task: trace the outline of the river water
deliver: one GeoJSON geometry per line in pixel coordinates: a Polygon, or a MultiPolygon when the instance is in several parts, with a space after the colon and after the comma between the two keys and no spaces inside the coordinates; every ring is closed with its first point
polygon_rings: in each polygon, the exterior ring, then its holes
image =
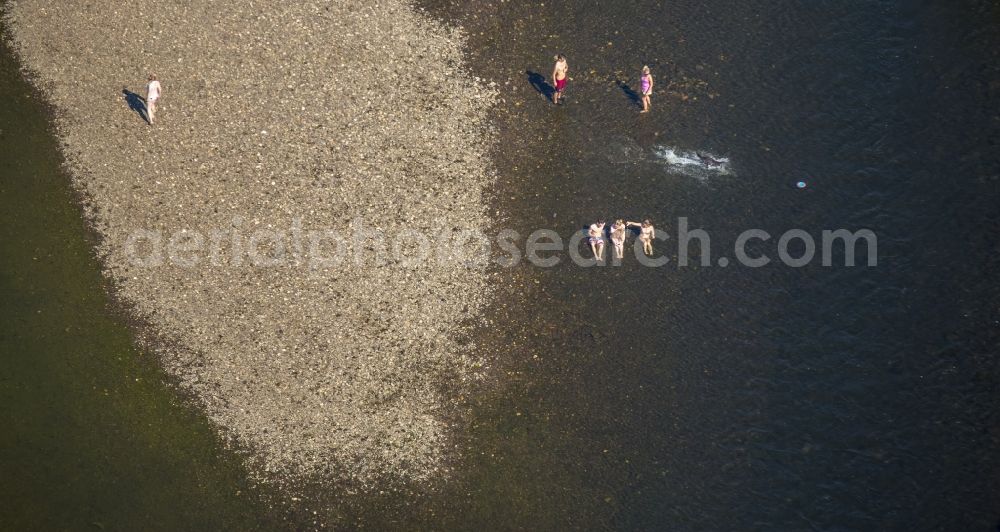
{"type": "MultiPolygon", "coordinates": [[[[498,145],[493,156],[500,178],[492,193],[499,226],[525,234],[548,227],[567,238],[598,217],[651,218],[672,239],[656,244],[673,262],[659,269],[640,266],[628,246],[622,266],[583,269],[564,258],[557,267],[497,269],[500,296],[470,344],[490,360],[495,377],[464,401],[453,476],[431,490],[388,489],[380,496],[322,492],[292,518],[300,522],[427,526],[435,528],[564,528],[988,530],[1000,523],[1000,292],[997,272],[1000,243],[1000,42],[1000,14],[990,2],[631,2],[425,2],[428,12],[466,28],[475,75],[499,83],[504,100],[497,112],[498,145]],[[877,265],[844,266],[842,253],[833,254],[834,266],[787,267],[778,261],[776,237],[796,227],[819,239],[822,230],[870,228],[878,237],[877,265]],[[678,267],[678,218],[711,234],[711,265],[678,267]],[[763,228],[775,238],[752,248],[774,260],[764,268],[735,265],[732,245],[740,231],[763,228]],[[543,95],[554,53],[564,53],[572,66],[566,105],[556,108],[543,95]],[[649,64],[657,82],[652,114],[640,115],[633,96],[643,64],[649,64]],[[728,160],[726,171],[682,164],[694,152],[728,160]]],[[[235,481],[236,470],[172,454],[194,477],[206,470],[218,487],[235,481]]],[[[16,203],[65,205],[69,196],[42,192],[16,203]]],[[[249,520],[266,518],[227,499],[216,503],[249,520]]],[[[13,378],[44,379],[44,370],[14,369],[13,378]]],[[[5,283],[29,266],[6,261],[5,283]]],[[[4,190],[19,186],[7,170],[4,190]]],[[[67,491],[63,498],[79,502],[81,494],[67,491]]]]}
{"type": "Polygon", "coordinates": [[[651,218],[674,239],[659,245],[674,261],[664,268],[641,267],[629,252],[621,267],[582,268],[566,261],[551,270],[526,266],[485,334],[502,347],[506,385],[475,408],[472,448],[479,451],[466,519],[488,527],[490,516],[513,516],[515,525],[693,529],[989,529],[1000,520],[1000,320],[997,267],[1000,238],[1000,45],[1000,13],[991,2],[651,2],[425,2],[431,12],[466,27],[478,76],[499,81],[506,100],[500,111],[495,198],[507,226],[525,235],[538,228],[554,228],[566,237],[597,218],[651,218]],[[822,230],[869,228],[879,236],[877,267],[822,267],[819,259],[800,269],[777,263],[777,235],[795,227],[819,238],[822,230]],[[712,267],[677,267],[677,221],[680,216],[712,235],[712,267]],[[717,267],[716,257],[732,258],[736,234],[755,227],[776,236],[759,250],[775,260],[768,268],[717,267]],[[549,77],[556,52],[567,56],[571,70],[566,106],[553,107],[531,81],[549,77]],[[729,158],[728,173],[665,164],[669,149],[729,158]],[[646,63],[658,82],[651,114],[641,116],[631,94],[646,63]]]}

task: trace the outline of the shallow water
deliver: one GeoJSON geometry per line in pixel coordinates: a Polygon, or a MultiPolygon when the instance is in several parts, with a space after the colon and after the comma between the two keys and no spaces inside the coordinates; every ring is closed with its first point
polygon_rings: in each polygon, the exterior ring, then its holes
{"type": "Polygon", "coordinates": [[[537,228],[555,228],[565,237],[599,217],[652,218],[673,240],[660,245],[675,262],[661,269],[640,267],[629,251],[621,267],[583,268],[565,262],[554,269],[520,269],[521,282],[496,309],[495,326],[483,332],[503,354],[505,385],[473,407],[472,451],[486,452],[469,467],[467,508],[455,521],[489,526],[489,516],[505,515],[514,525],[702,529],[988,529],[1000,520],[1000,408],[996,255],[1000,214],[998,12],[986,1],[934,7],[892,2],[546,2],[542,5],[428,1],[428,9],[467,28],[479,75],[500,81],[506,100],[496,161],[502,177],[494,193],[509,226],[524,235],[537,228]],[[757,250],[775,259],[777,234],[800,227],[819,240],[821,230],[871,228],[878,236],[878,267],[764,267],[716,266],[717,257],[733,258],[732,245],[739,231],[763,228],[776,238],[757,250]],[[676,221],[682,216],[712,236],[712,267],[677,268],[676,221]],[[566,105],[556,109],[535,86],[549,74],[554,53],[565,53],[572,69],[566,105]],[[656,164],[649,159],[666,150],[728,159],[726,173],[691,164],[656,164]],[[642,64],[650,64],[658,85],[651,114],[641,116],[632,95],[642,64]]]}
{"type": "MultiPolygon", "coordinates": [[[[426,1],[429,11],[466,27],[478,75],[500,82],[506,100],[498,113],[500,145],[494,156],[501,178],[494,191],[500,225],[522,233],[553,227],[566,237],[597,217],[652,218],[673,240],[657,245],[675,261],[661,269],[641,267],[629,254],[621,267],[580,268],[565,261],[557,267],[500,270],[505,289],[474,342],[492,362],[497,379],[465,400],[454,476],[429,491],[402,489],[358,496],[321,487],[292,523],[498,528],[845,529],[991,529],[1000,520],[1000,318],[997,270],[1000,227],[998,8],[974,0],[935,7],[893,2],[546,2],[542,4],[426,1]],[[872,228],[879,238],[878,267],[717,267],[739,233],[751,227],[770,231],[872,228]],[[676,221],[681,216],[712,234],[713,266],[677,268],[676,221]],[[572,69],[566,105],[555,109],[537,89],[556,51],[567,55],[572,69]],[[652,114],[640,115],[632,96],[642,64],[650,64],[658,85],[652,114]],[[665,151],[728,160],[726,171],[662,160],[665,151]]],[[[4,379],[3,457],[6,522],[27,523],[45,513],[58,528],[159,519],[167,529],[194,523],[242,528],[266,523],[268,512],[234,492],[246,483],[199,416],[173,405],[160,373],[131,347],[127,332],[108,318],[98,275],[37,106],[22,103],[26,91],[5,59],[3,119],[3,321],[4,379]]],[[[755,250],[776,256],[774,241],[755,250]]]]}

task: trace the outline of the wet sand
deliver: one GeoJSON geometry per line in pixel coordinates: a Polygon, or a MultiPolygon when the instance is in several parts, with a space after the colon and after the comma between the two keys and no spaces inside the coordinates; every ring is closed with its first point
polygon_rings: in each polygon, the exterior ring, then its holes
{"type": "Polygon", "coordinates": [[[76,188],[84,196],[87,215],[102,239],[98,252],[118,298],[143,326],[142,334],[183,389],[192,393],[227,440],[246,451],[254,470],[262,479],[331,478],[369,483],[377,479],[426,480],[445,475],[450,399],[441,392],[477,378],[476,364],[455,341],[487,302],[489,289],[484,273],[455,261],[376,260],[371,254],[336,264],[313,262],[295,233],[322,229],[349,236],[361,226],[391,234],[407,228],[440,238],[433,251],[448,254],[443,244],[459,230],[488,227],[482,192],[494,177],[485,155],[490,137],[486,122],[496,91],[465,72],[460,52],[462,36],[400,2],[285,5],[281,2],[202,1],[158,4],[152,12],[106,0],[53,7],[45,1],[11,1],[6,13],[19,55],[57,110],[56,126],[76,188]],[[140,231],[166,239],[184,230],[239,241],[236,235],[267,235],[256,265],[236,243],[216,256],[187,251],[179,258],[168,253],[157,266],[137,265],[126,244],[140,231]],[[165,90],[153,127],[143,122],[141,99],[147,72],[156,72],[165,90]]]}

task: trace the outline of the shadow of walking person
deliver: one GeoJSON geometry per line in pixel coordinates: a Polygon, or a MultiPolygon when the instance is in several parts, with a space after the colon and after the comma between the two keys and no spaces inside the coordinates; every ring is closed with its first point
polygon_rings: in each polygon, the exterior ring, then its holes
{"type": "Polygon", "coordinates": [[[526,73],[528,81],[533,87],[537,91],[548,99],[551,100],[555,91],[554,87],[548,84],[545,77],[538,73],[528,70],[526,73]]]}
{"type": "Polygon", "coordinates": [[[149,124],[145,99],[137,94],[130,91],[123,87],[122,93],[130,109],[134,111],[148,124],[149,124]]]}
{"type": "Polygon", "coordinates": [[[639,94],[626,83],[620,80],[616,82],[616,83],[630,100],[635,104],[640,107],[642,107],[641,98],[639,94]]]}

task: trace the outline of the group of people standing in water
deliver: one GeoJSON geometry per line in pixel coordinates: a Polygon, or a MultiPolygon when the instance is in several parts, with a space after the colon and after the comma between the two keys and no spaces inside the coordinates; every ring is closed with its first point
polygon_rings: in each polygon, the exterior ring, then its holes
{"type": "MultiPolygon", "coordinates": [[[[554,57],[555,63],[552,74],[552,83],[554,91],[552,97],[554,104],[560,105],[560,100],[567,84],[569,67],[566,59],[562,54],[558,54],[554,57]]],[[[649,112],[651,105],[651,99],[654,83],[648,64],[642,68],[640,79],[642,113],[649,112]]]]}
{"type": "MultiPolygon", "coordinates": [[[[650,220],[647,219],[640,223],[617,219],[608,230],[614,249],[615,257],[619,259],[623,259],[623,250],[628,228],[639,227],[639,240],[643,246],[643,252],[648,256],[653,255],[653,247],[652,243],[655,238],[655,229],[650,220]]],[[[604,260],[605,234],[606,223],[602,218],[588,227],[588,241],[595,259],[600,262],[604,260]]]]}
{"type": "MultiPolygon", "coordinates": [[[[617,219],[611,227],[607,229],[617,259],[622,259],[624,255],[624,245],[627,231],[632,227],[639,227],[639,240],[642,244],[644,253],[648,256],[653,255],[653,241],[655,237],[655,229],[650,220],[646,219],[641,223],[617,219]]],[[[558,54],[554,57],[555,63],[551,78],[554,91],[552,97],[554,104],[559,105],[562,96],[567,84],[569,67],[566,59],[562,54],[558,54]]],[[[587,228],[587,239],[596,261],[602,262],[604,257],[606,222],[602,218],[587,228]]],[[[640,78],[642,113],[649,112],[651,104],[650,100],[654,84],[649,65],[643,66],[640,78]]]]}

